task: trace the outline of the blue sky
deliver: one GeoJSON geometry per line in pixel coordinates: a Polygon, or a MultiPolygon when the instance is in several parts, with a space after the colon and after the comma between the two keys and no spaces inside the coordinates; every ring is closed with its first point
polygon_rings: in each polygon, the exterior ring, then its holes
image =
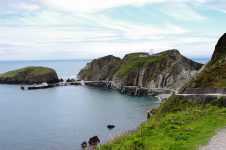
{"type": "Polygon", "coordinates": [[[123,0],[33,0],[1,0],[0,5],[0,60],[62,59],[89,59],[111,54],[121,57],[127,53],[141,51],[149,52],[152,48],[156,53],[168,49],[178,49],[184,55],[188,57],[211,57],[215,45],[220,36],[226,31],[226,0],[123,0]]]}

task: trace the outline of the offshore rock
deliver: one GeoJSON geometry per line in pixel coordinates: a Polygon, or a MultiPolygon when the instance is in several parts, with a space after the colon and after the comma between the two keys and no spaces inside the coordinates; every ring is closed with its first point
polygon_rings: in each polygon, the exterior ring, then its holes
{"type": "Polygon", "coordinates": [[[31,66],[29,67],[23,68],[11,71],[1,74],[0,75],[0,83],[5,84],[39,84],[45,82],[49,84],[54,83],[58,83],[59,81],[56,71],[50,68],[44,67],[37,67],[31,66]]]}

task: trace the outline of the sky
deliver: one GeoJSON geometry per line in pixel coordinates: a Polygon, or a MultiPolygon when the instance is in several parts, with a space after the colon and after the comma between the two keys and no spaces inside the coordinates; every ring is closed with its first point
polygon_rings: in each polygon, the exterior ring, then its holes
{"type": "Polygon", "coordinates": [[[217,41],[226,30],[226,0],[0,0],[0,60],[23,60],[82,59],[90,59],[112,54],[122,58],[125,54],[133,52],[158,52],[170,49],[178,49],[184,55],[188,57],[210,57],[217,41]]]}

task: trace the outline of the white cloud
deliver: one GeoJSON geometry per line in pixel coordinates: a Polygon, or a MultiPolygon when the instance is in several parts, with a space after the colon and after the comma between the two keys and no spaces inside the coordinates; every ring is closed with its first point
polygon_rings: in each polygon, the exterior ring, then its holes
{"type": "MultiPolygon", "coordinates": [[[[123,57],[122,56],[127,53],[139,51],[149,51],[149,49],[153,49],[157,52],[168,49],[175,48],[182,49],[182,53],[188,56],[200,54],[199,49],[207,51],[201,55],[211,55],[211,47],[207,47],[208,43],[213,43],[215,38],[209,38],[205,35],[202,36],[198,35],[190,35],[186,33],[177,34],[167,33],[159,35],[159,34],[148,35],[144,34],[145,30],[140,37],[140,27],[136,27],[124,25],[121,30],[125,31],[126,27],[130,28],[122,39],[117,35],[118,33],[111,30],[100,30],[92,28],[89,31],[88,28],[60,27],[37,26],[29,27],[25,26],[17,27],[0,27],[0,54],[0,60],[11,59],[69,59],[90,58],[94,58],[110,54],[123,57]],[[195,51],[188,50],[187,45],[195,51]],[[137,30],[133,33],[132,30],[137,30]],[[134,36],[130,37],[132,33],[134,36]]],[[[167,24],[171,28],[175,28],[173,25],[167,24]]]]}
{"type": "Polygon", "coordinates": [[[124,0],[62,0],[41,0],[42,4],[45,5],[50,6],[48,7],[55,8],[60,10],[67,11],[82,12],[89,13],[105,9],[114,8],[112,7],[117,7],[125,5],[141,5],[147,3],[156,3],[161,2],[166,0],[163,0],[124,0]]]}
{"type": "Polygon", "coordinates": [[[193,2],[198,3],[202,3],[206,0],[41,0],[41,2],[42,4],[51,8],[52,8],[64,11],[81,12],[86,13],[90,13],[106,9],[123,6],[129,5],[138,6],[143,6],[144,4],[163,3],[171,3],[175,2],[182,3],[187,2],[191,3],[193,2]]]}
{"type": "Polygon", "coordinates": [[[179,20],[192,21],[196,21],[205,20],[206,18],[198,13],[190,7],[188,5],[182,4],[170,4],[166,5],[161,8],[161,12],[164,14],[179,20]]]}
{"type": "Polygon", "coordinates": [[[20,10],[31,11],[38,11],[42,8],[41,7],[39,4],[31,2],[32,1],[26,1],[28,2],[22,1],[11,1],[7,2],[8,1],[4,2],[1,2],[0,4],[0,8],[7,8],[13,10],[22,11],[20,10]]]}

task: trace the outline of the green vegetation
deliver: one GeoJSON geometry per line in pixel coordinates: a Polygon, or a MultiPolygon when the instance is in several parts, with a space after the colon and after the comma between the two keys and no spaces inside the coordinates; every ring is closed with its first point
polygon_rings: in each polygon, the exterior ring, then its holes
{"type": "Polygon", "coordinates": [[[215,60],[210,62],[202,72],[195,78],[191,81],[188,87],[190,88],[205,87],[226,87],[226,62],[225,57],[224,55],[215,60]]]}
{"type": "Polygon", "coordinates": [[[29,72],[31,76],[37,76],[47,74],[53,72],[54,70],[50,68],[42,67],[34,67],[30,66],[25,68],[14,70],[15,71],[11,71],[1,74],[0,73],[0,78],[13,77],[18,75],[19,73],[24,72],[29,72]]]}
{"type": "Polygon", "coordinates": [[[44,82],[53,83],[58,82],[58,78],[56,73],[54,69],[43,67],[36,67],[30,66],[28,67],[11,71],[1,74],[0,75],[0,81],[1,83],[12,84],[23,84],[21,83],[27,84],[40,83],[44,82]]]}
{"type": "Polygon", "coordinates": [[[120,77],[122,77],[128,74],[128,72],[134,69],[135,68],[141,69],[146,67],[148,65],[158,61],[164,58],[169,55],[176,50],[168,50],[163,52],[162,52],[153,56],[154,55],[150,55],[146,57],[140,57],[140,55],[144,55],[146,53],[135,53],[127,54],[121,63],[121,64],[118,70],[117,75],[120,77]]]}
{"type": "Polygon", "coordinates": [[[149,120],[143,124],[133,133],[127,133],[99,147],[100,150],[118,150],[116,149],[125,150],[177,150],[189,150],[198,148],[199,146],[208,142],[209,138],[215,134],[217,130],[225,126],[226,126],[226,108],[222,107],[222,99],[220,98],[213,101],[210,104],[202,105],[198,103],[191,103],[181,97],[172,96],[160,106],[156,113],[149,120]]]}

